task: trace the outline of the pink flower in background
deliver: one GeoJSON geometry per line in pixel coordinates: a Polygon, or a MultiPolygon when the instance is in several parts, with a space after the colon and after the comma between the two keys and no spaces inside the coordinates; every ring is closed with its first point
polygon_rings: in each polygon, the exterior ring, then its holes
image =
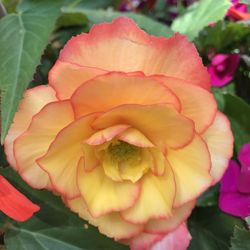
{"type": "Polygon", "coordinates": [[[239,1],[237,0],[233,0],[231,1],[233,5],[229,9],[227,15],[234,20],[245,20],[250,19],[250,14],[248,13],[247,12],[247,5],[245,4],[239,3],[239,1]]]}
{"type": "Polygon", "coordinates": [[[229,83],[233,78],[238,65],[240,60],[240,56],[237,54],[216,54],[212,59],[212,61],[210,65],[208,65],[208,71],[211,77],[211,82],[212,86],[217,87],[221,87],[229,83]]]}
{"type": "Polygon", "coordinates": [[[219,205],[221,210],[232,215],[237,216],[244,218],[245,217],[250,216],[250,143],[243,145],[240,151],[238,156],[241,166],[234,160],[230,161],[228,169],[225,174],[221,181],[220,195],[219,200],[219,205]]]}

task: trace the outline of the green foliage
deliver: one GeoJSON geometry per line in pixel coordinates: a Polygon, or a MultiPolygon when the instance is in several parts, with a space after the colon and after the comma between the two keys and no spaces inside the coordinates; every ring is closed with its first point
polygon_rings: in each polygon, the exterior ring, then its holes
{"type": "Polygon", "coordinates": [[[179,32],[188,36],[190,40],[193,40],[204,27],[208,26],[211,22],[216,22],[222,19],[230,5],[230,0],[222,0],[218,1],[212,0],[200,0],[200,1],[190,6],[185,13],[185,14],[174,20],[171,27],[174,31],[179,32]]]}
{"type": "Polygon", "coordinates": [[[191,217],[188,223],[192,238],[190,245],[188,249],[191,250],[224,250],[229,249],[230,245],[230,239],[233,234],[234,225],[242,226],[242,222],[240,219],[227,215],[223,213],[215,206],[211,207],[201,208],[196,208],[191,217]]]}
{"type": "Polygon", "coordinates": [[[217,205],[218,198],[219,194],[219,186],[218,184],[214,186],[213,186],[210,188],[200,196],[198,200],[196,205],[200,207],[212,206],[217,205]]]}
{"type": "Polygon", "coordinates": [[[78,8],[67,7],[62,8],[62,10],[63,14],[77,14],[79,18],[78,22],[79,21],[83,18],[87,17],[91,24],[110,21],[119,16],[127,16],[135,20],[136,23],[143,29],[149,33],[158,36],[163,36],[168,37],[172,35],[173,33],[167,26],[156,21],[150,18],[140,14],[132,13],[123,13],[111,10],[110,9],[106,10],[95,10],[77,7],[78,8]],[[82,16],[78,14],[82,14],[84,16],[82,16]]]}
{"type": "Polygon", "coordinates": [[[244,228],[239,228],[241,227],[236,226],[234,230],[234,233],[232,238],[231,239],[231,246],[230,250],[249,250],[250,248],[250,231],[244,228]]]}
{"type": "Polygon", "coordinates": [[[23,11],[15,14],[11,14],[6,16],[0,20],[0,34],[5,34],[0,36],[0,56],[1,60],[0,77],[1,101],[1,118],[2,122],[1,141],[3,142],[16,110],[19,102],[22,97],[24,91],[28,85],[32,78],[36,68],[39,63],[42,54],[48,42],[49,35],[52,31],[56,20],[60,13],[60,2],[56,1],[42,0],[32,1],[32,4],[23,11]]]}
{"type": "Polygon", "coordinates": [[[250,27],[241,23],[237,22],[220,21],[212,28],[208,27],[201,32],[199,37],[196,39],[196,43],[199,49],[203,54],[207,54],[210,48],[212,48],[218,52],[223,53],[228,53],[232,52],[236,49],[245,44],[250,44],[250,27]]]}
{"type": "Polygon", "coordinates": [[[240,98],[236,96],[229,94],[224,94],[222,97],[224,102],[223,107],[223,111],[228,117],[231,123],[231,125],[234,137],[236,150],[238,152],[242,145],[250,141],[250,106],[240,98]]]}
{"type": "Polygon", "coordinates": [[[86,223],[76,215],[70,212],[61,201],[60,198],[47,191],[34,190],[22,181],[20,177],[10,168],[1,169],[1,174],[5,176],[15,187],[21,191],[34,202],[40,206],[41,210],[33,216],[30,220],[21,223],[15,222],[10,219],[8,221],[8,230],[6,231],[4,240],[8,250],[56,250],[95,250],[99,249],[120,250],[126,250],[127,248],[100,234],[96,228],[86,223]]]}

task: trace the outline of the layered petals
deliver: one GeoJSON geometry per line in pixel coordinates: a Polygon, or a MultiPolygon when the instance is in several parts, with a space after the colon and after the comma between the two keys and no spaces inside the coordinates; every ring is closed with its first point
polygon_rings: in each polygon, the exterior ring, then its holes
{"type": "Polygon", "coordinates": [[[158,81],[148,77],[148,78],[139,73],[130,74],[114,72],[109,73],[95,78],[79,87],[71,98],[75,111],[76,117],[80,117],[89,113],[107,111],[115,107],[125,104],[141,104],[145,105],[165,103],[171,104],[178,110],[180,110],[180,105],[179,100],[171,90],[158,81]]]}
{"type": "Polygon", "coordinates": [[[120,71],[124,72],[141,71],[147,75],[158,74],[175,77],[186,80],[190,83],[208,89],[210,88],[209,76],[193,44],[189,42],[186,37],[176,33],[173,37],[167,39],[162,37],[156,37],[148,35],[137,26],[132,19],[124,17],[115,18],[112,23],[105,23],[94,25],[88,34],[82,34],[72,38],[61,51],[59,59],[62,61],[89,67],[95,67],[110,71],[120,71]]]}
{"type": "Polygon", "coordinates": [[[80,192],[84,199],[92,216],[97,217],[111,212],[124,210],[134,205],[139,196],[140,192],[140,185],[131,183],[130,181],[116,182],[111,179],[104,174],[104,170],[100,167],[98,167],[87,173],[83,167],[83,164],[79,164],[78,169],[78,185],[80,192]]]}
{"type": "Polygon", "coordinates": [[[49,178],[46,172],[41,169],[36,162],[37,159],[46,153],[47,150],[59,131],[73,121],[74,115],[71,105],[67,100],[63,102],[55,102],[47,104],[40,112],[33,116],[32,121],[27,131],[20,136],[15,140],[14,147],[14,151],[19,173],[22,177],[25,180],[32,186],[36,188],[46,188],[49,184],[49,178]]]}
{"type": "Polygon", "coordinates": [[[2,176],[0,176],[0,210],[7,215],[13,219],[19,221],[24,221],[28,219],[36,212],[40,209],[39,206],[36,205],[29,200],[22,194],[16,189],[2,176]]]}
{"type": "Polygon", "coordinates": [[[210,173],[213,178],[213,183],[217,183],[223,175],[228,165],[228,160],[232,157],[233,151],[233,137],[229,121],[225,115],[218,111],[214,121],[212,125],[208,129],[202,136],[206,142],[211,156],[212,166],[210,173]]]}
{"type": "Polygon", "coordinates": [[[171,216],[166,219],[155,219],[148,221],[145,227],[144,231],[148,233],[155,234],[165,234],[170,232],[177,228],[180,224],[187,220],[191,213],[193,208],[195,207],[196,201],[194,200],[189,202],[188,202],[181,206],[173,209],[172,214],[171,216]]]}
{"type": "Polygon", "coordinates": [[[176,185],[176,191],[175,206],[179,206],[195,198],[200,195],[200,193],[204,191],[211,185],[212,179],[209,172],[210,172],[211,164],[210,155],[206,143],[202,140],[200,136],[196,135],[191,143],[185,147],[181,149],[177,150],[169,150],[168,153],[167,158],[169,162],[172,167],[174,173],[176,185]]]}
{"type": "Polygon", "coordinates": [[[109,127],[105,129],[99,131],[90,136],[85,142],[86,143],[90,145],[98,145],[102,144],[111,140],[115,137],[120,134],[124,131],[128,129],[130,127],[129,125],[125,125],[121,124],[122,125],[117,125],[109,127]]]}
{"type": "Polygon", "coordinates": [[[155,244],[150,250],[164,250],[162,249],[171,250],[185,250],[188,248],[191,238],[192,238],[189,232],[185,223],[183,223],[183,224],[173,231],[169,233],[160,241],[155,244]]]}
{"type": "Polygon", "coordinates": [[[164,238],[164,235],[158,234],[149,234],[144,232],[133,238],[129,241],[130,249],[133,250],[148,250],[157,242],[164,238]]]}
{"type": "Polygon", "coordinates": [[[58,60],[49,73],[49,85],[56,91],[56,95],[60,100],[69,99],[77,88],[82,84],[98,75],[100,75],[106,73],[106,71],[101,69],[99,69],[92,67],[86,67],[71,63],[63,62],[59,60],[58,60]]]}
{"type": "MultiPolygon", "coordinates": [[[[130,246],[131,250],[185,250],[191,238],[185,224],[195,205],[198,196],[222,177],[232,153],[233,138],[227,118],[219,112],[216,102],[211,92],[209,75],[194,46],[184,35],[176,34],[169,38],[151,36],[142,31],[130,18],[120,17],[111,22],[94,25],[88,34],[81,34],[73,38],[64,46],[56,63],[49,73],[49,87],[41,86],[27,91],[16,115],[5,142],[5,150],[12,167],[17,170],[25,181],[35,188],[46,188],[59,195],[70,209],[82,218],[98,228],[100,232],[130,246]]],[[[26,202],[22,197],[23,205],[20,209],[20,218],[16,214],[16,209],[20,204],[14,202],[13,210],[2,199],[0,189],[0,209],[5,213],[9,209],[10,215],[21,220],[25,217],[26,202]]],[[[37,208],[31,205],[26,217],[30,216],[37,208]]],[[[246,179],[241,182],[246,185],[246,179]]]]}
{"type": "Polygon", "coordinates": [[[180,101],[181,105],[181,114],[190,119],[194,121],[196,132],[200,133],[204,132],[213,122],[217,111],[217,105],[213,94],[206,90],[198,86],[190,85],[184,80],[179,79],[175,78],[160,76],[154,76],[154,78],[159,80],[173,92],[177,96],[180,101]]]}
{"type": "Polygon", "coordinates": [[[158,146],[164,149],[168,146],[174,148],[182,147],[187,144],[192,140],[194,134],[194,130],[193,123],[189,120],[182,116],[170,105],[122,105],[101,115],[93,122],[92,126],[96,129],[102,129],[106,127],[112,126],[116,124],[128,124],[142,132],[153,144],[158,146]]]}
{"type": "Polygon", "coordinates": [[[127,221],[138,224],[145,224],[149,219],[156,218],[166,218],[171,216],[172,208],[174,200],[175,194],[175,183],[173,174],[172,169],[168,168],[163,176],[155,176],[151,174],[145,175],[142,181],[141,188],[141,192],[140,196],[135,204],[131,208],[126,210],[127,211],[122,212],[122,217],[127,221]]]}
{"type": "Polygon", "coordinates": [[[145,147],[154,147],[154,146],[151,141],[149,141],[139,130],[132,128],[130,128],[128,129],[122,133],[117,137],[119,140],[123,141],[135,146],[144,148],[145,147]]]}
{"type": "Polygon", "coordinates": [[[100,232],[106,235],[115,239],[116,240],[122,240],[127,239],[133,237],[137,235],[143,230],[143,226],[134,224],[131,224],[123,220],[119,214],[120,213],[113,212],[109,214],[105,215],[103,215],[97,218],[93,218],[88,211],[87,207],[83,199],[81,198],[77,198],[75,199],[66,201],[67,204],[71,210],[79,214],[79,216],[83,218],[88,221],[92,224],[98,227],[100,232]]]}
{"type": "Polygon", "coordinates": [[[49,103],[57,100],[55,95],[55,91],[50,87],[43,85],[27,90],[24,94],[24,97],[19,106],[18,111],[15,115],[13,122],[10,128],[6,137],[4,147],[7,158],[8,161],[13,168],[17,170],[16,160],[15,160],[13,148],[13,144],[16,138],[19,136],[28,128],[33,116],[42,109],[45,105],[49,103]]]}
{"type": "Polygon", "coordinates": [[[77,182],[77,168],[78,164],[83,164],[81,158],[83,157],[82,142],[84,140],[87,138],[94,132],[90,125],[95,118],[95,115],[96,114],[84,117],[70,124],[61,131],[58,134],[53,142],[50,146],[46,154],[36,161],[43,170],[47,172],[55,189],[58,192],[69,198],[74,198],[80,194],[78,189],[77,182]]]}

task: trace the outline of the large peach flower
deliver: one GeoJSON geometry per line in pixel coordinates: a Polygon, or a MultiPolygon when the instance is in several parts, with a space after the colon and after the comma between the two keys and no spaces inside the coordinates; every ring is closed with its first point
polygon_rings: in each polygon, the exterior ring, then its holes
{"type": "MultiPolygon", "coordinates": [[[[49,74],[49,85],[36,87],[27,91],[12,124],[5,142],[5,149],[9,162],[25,181],[35,188],[47,188],[61,195],[67,206],[83,218],[99,228],[101,233],[130,245],[132,249],[149,249],[155,242],[165,238],[168,243],[175,236],[178,240],[182,234],[187,236],[183,244],[189,242],[189,236],[185,227],[185,222],[195,204],[195,200],[202,192],[215,183],[222,177],[232,153],[233,140],[228,120],[217,108],[214,98],[210,91],[210,80],[206,69],[203,65],[194,46],[183,35],[177,34],[168,39],[151,36],[140,30],[132,20],[122,17],[111,22],[95,25],[88,34],[81,34],[71,39],[61,52],[59,58],[49,74]]],[[[172,244],[172,249],[184,249],[180,240],[179,244],[172,244]]]]}

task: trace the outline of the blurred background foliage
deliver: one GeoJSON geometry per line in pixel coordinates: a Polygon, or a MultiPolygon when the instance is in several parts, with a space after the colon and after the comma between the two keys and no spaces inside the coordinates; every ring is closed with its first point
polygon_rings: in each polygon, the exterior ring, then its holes
{"type": "MultiPolygon", "coordinates": [[[[47,83],[48,73],[58,57],[60,51],[68,40],[74,35],[84,32],[88,32],[93,24],[105,21],[110,21],[117,16],[125,15],[134,19],[142,29],[153,35],[169,37],[176,31],[187,35],[189,39],[195,43],[205,65],[209,65],[213,56],[217,54],[227,54],[236,53],[240,55],[240,61],[232,81],[224,87],[212,89],[220,109],[230,118],[235,139],[235,156],[243,144],[250,141],[250,27],[250,20],[233,20],[227,15],[227,11],[230,6],[230,0],[133,0],[50,0],[3,0],[0,23],[0,53],[1,63],[0,72],[2,136],[3,141],[25,88],[47,83]]],[[[1,174],[8,178],[17,188],[43,208],[30,220],[23,223],[17,223],[0,214],[1,237],[0,242],[3,247],[12,250],[41,250],[50,249],[54,250],[81,249],[92,250],[97,249],[118,250],[127,248],[99,234],[97,229],[84,222],[65,208],[59,198],[44,191],[32,190],[8,167],[1,147],[1,174]]],[[[200,198],[188,224],[193,238],[189,250],[245,250],[250,249],[249,219],[244,220],[222,213],[218,207],[218,184],[203,194],[200,198]]],[[[250,4],[248,0],[242,2],[250,4]]]]}

